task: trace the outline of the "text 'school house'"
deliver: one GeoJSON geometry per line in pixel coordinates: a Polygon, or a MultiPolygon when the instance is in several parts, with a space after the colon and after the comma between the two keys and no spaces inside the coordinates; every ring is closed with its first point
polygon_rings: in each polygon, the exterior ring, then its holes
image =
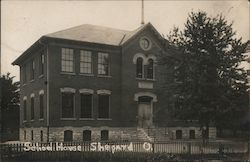
{"type": "MultiPolygon", "coordinates": [[[[20,86],[21,111],[20,141],[39,141],[43,142],[54,141],[87,141],[114,140],[163,140],[187,138],[199,138],[201,133],[198,126],[192,125],[174,124],[168,113],[166,104],[164,104],[163,89],[164,80],[160,72],[161,67],[157,64],[157,56],[164,52],[163,42],[165,41],[162,37],[152,25],[148,23],[133,31],[129,31],[91,25],[82,25],[43,36],[30,47],[18,58],[12,64],[20,66],[21,88],[20,86]]],[[[214,129],[211,129],[209,137],[215,137],[214,129]]]]}

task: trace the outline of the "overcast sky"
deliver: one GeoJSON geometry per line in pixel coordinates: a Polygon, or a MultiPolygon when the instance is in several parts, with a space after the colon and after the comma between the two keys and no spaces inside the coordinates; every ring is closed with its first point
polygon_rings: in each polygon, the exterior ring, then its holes
{"type": "MultiPolygon", "coordinates": [[[[2,74],[9,72],[16,77],[15,81],[19,80],[19,66],[12,66],[11,63],[39,38],[43,35],[67,28],[83,24],[92,24],[128,30],[134,30],[140,26],[141,18],[141,1],[103,1],[36,1],[17,1],[1,1],[1,38],[2,74]]],[[[185,1],[149,1],[147,0],[144,2],[145,22],[151,22],[160,33],[166,35],[174,26],[183,27],[189,12],[202,10],[207,12],[210,17],[222,13],[229,22],[234,21],[233,29],[237,32],[237,37],[242,37],[244,42],[245,41],[249,40],[249,25],[250,13],[249,2],[246,0],[238,0],[231,1],[227,0],[221,1],[217,1],[213,0],[209,1],[193,1],[189,0],[185,1]]]]}

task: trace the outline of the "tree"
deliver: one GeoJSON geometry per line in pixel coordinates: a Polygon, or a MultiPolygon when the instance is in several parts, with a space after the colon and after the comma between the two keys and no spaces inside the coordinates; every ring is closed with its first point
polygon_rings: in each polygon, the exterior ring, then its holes
{"type": "Polygon", "coordinates": [[[1,91],[0,98],[0,108],[1,114],[0,112],[1,118],[1,133],[3,140],[9,136],[6,133],[7,129],[9,129],[18,128],[19,126],[19,89],[19,82],[13,82],[13,77],[10,76],[10,73],[5,74],[7,75],[2,75],[0,78],[0,93],[1,91]],[[11,118],[15,115],[15,119],[11,118]]]}
{"type": "MultiPolygon", "coordinates": [[[[211,123],[215,123],[217,127],[236,127],[248,107],[247,78],[247,74],[239,65],[244,59],[244,55],[243,55],[246,44],[241,43],[241,38],[237,39],[232,28],[232,23],[228,23],[222,15],[218,15],[215,17],[208,17],[205,12],[200,11],[196,13],[192,12],[189,14],[183,31],[181,31],[177,28],[170,32],[167,39],[170,45],[173,45],[181,51],[177,56],[170,59],[174,65],[174,76],[175,82],[168,88],[171,92],[172,96],[170,100],[172,104],[171,112],[177,118],[185,120],[189,119],[198,120],[202,128],[204,126],[208,127],[211,123]]],[[[170,58],[168,56],[165,60],[170,58]]]]}

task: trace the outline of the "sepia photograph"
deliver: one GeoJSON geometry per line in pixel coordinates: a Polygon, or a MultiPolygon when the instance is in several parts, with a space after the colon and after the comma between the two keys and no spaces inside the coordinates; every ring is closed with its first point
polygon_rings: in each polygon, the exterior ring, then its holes
{"type": "Polygon", "coordinates": [[[250,0],[242,0],[111,0],[1,0],[0,95],[0,162],[250,162],[250,0]]]}

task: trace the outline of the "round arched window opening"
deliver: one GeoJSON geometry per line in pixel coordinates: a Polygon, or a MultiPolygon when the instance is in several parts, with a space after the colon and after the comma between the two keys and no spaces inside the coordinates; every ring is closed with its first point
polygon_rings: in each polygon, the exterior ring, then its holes
{"type": "Polygon", "coordinates": [[[154,77],[154,63],[153,59],[149,59],[148,61],[147,70],[147,78],[149,79],[153,79],[154,77]]]}
{"type": "Polygon", "coordinates": [[[143,60],[140,56],[138,59],[137,57],[136,64],[136,77],[138,78],[142,78],[143,74],[143,60]]]}
{"type": "Polygon", "coordinates": [[[151,47],[151,42],[148,38],[144,37],[143,36],[140,40],[140,47],[144,50],[149,50],[151,47]]]}

